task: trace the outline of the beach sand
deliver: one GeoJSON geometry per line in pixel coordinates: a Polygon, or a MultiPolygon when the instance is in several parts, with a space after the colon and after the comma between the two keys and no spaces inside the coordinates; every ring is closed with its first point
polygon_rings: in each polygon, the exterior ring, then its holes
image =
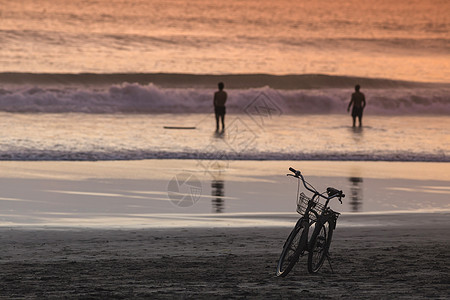
{"type": "MultiPolygon", "coordinates": [[[[5,299],[28,297],[33,298],[106,298],[199,299],[221,298],[240,299],[244,298],[259,299],[303,298],[314,299],[448,299],[450,289],[449,214],[406,214],[394,215],[402,223],[394,226],[338,227],[335,232],[331,249],[333,273],[326,262],[318,274],[308,274],[306,258],[302,258],[287,277],[278,279],[275,275],[277,262],[283,243],[291,228],[284,227],[153,229],[119,230],[93,229],[48,229],[44,230],[13,228],[1,228],[0,233],[0,296],[5,299]]],[[[382,220],[378,216],[365,216],[382,220]]]]}
{"type": "Polygon", "coordinates": [[[345,298],[352,299],[448,299],[450,295],[450,264],[449,245],[450,216],[448,197],[449,163],[329,162],[232,162],[224,172],[199,170],[198,161],[151,161],[93,162],[1,162],[0,194],[0,298],[135,298],[190,299],[232,298],[275,299],[301,297],[307,299],[345,298]],[[300,167],[314,184],[323,187],[327,184],[339,187],[343,184],[348,197],[344,199],[340,216],[331,247],[333,273],[326,262],[318,274],[308,275],[306,259],[302,258],[286,278],[275,278],[277,262],[284,242],[298,217],[295,211],[296,182],[284,175],[289,166],[300,167]],[[198,177],[203,186],[200,199],[190,207],[179,207],[168,199],[168,182],[181,172],[190,172],[198,177]],[[222,196],[224,211],[216,214],[212,195],[211,176],[221,177],[225,185],[222,196]],[[361,211],[354,213],[348,203],[356,195],[362,203],[361,211]],[[363,178],[363,185],[355,188],[348,178],[363,178]]]}

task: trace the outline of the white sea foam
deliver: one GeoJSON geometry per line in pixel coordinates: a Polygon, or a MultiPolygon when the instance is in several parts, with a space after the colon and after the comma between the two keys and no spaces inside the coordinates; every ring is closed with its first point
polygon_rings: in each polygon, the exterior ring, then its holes
{"type": "MultiPolygon", "coordinates": [[[[295,161],[398,161],[421,162],[450,162],[450,156],[445,154],[415,153],[404,152],[386,153],[376,153],[372,152],[363,154],[333,152],[311,153],[286,152],[284,153],[268,153],[255,151],[243,152],[238,154],[233,152],[196,152],[172,151],[127,150],[119,149],[106,152],[93,150],[80,152],[67,150],[68,151],[27,149],[16,153],[0,151],[0,160],[13,161],[80,161],[125,160],[164,159],[185,159],[204,160],[211,161],[205,164],[213,164],[217,163],[227,165],[232,161],[245,160],[272,160],[295,161]]],[[[204,167],[205,171],[213,171],[215,170],[204,167]]]]}
{"type": "MultiPolygon", "coordinates": [[[[85,86],[36,84],[25,83],[20,85],[10,85],[0,89],[0,111],[11,112],[40,112],[57,113],[72,112],[95,113],[205,113],[211,111],[214,88],[197,87],[185,88],[164,87],[151,83],[146,84],[130,83],[98,85],[85,86]]],[[[269,86],[261,87],[228,89],[229,98],[227,105],[229,112],[236,113],[245,113],[246,107],[254,102],[262,101],[266,104],[274,106],[285,114],[346,113],[346,108],[352,91],[351,88],[329,87],[333,81],[322,82],[318,80],[313,83],[321,88],[305,89],[277,89],[269,86]]],[[[365,91],[368,103],[366,113],[398,115],[411,114],[450,114],[450,87],[443,85],[428,87],[423,87],[419,85],[411,87],[403,87],[400,83],[390,82],[383,87],[383,83],[379,81],[374,83],[369,83],[365,91]],[[375,88],[370,86],[381,86],[375,88]]],[[[283,85],[283,83],[276,82],[271,85],[283,85]]],[[[284,85],[294,85],[285,81],[284,85]]],[[[350,85],[346,82],[340,85],[350,85]]]]}

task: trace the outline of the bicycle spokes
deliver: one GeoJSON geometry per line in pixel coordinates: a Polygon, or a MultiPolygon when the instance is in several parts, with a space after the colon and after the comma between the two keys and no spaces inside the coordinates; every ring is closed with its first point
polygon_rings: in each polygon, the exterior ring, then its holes
{"type": "Polygon", "coordinates": [[[325,237],[321,236],[319,236],[317,242],[317,247],[318,249],[322,249],[324,246],[326,239],[325,241],[325,237]]]}

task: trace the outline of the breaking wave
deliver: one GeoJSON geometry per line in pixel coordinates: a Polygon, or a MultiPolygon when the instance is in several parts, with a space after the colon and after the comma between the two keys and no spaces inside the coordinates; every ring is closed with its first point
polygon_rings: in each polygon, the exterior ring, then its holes
{"type": "Polygon", "coordinates": [[[218,81],[224,81],[229,95],[227,106],[231,113],[241,113],[249,103],[263,99],[267,105],[276,106],[285,114],[345,113],[354,84],[359,83],[366,94],[368,104],[366,113],[399,115],[406,114],[450,114],[450,85],[442,84],[419,83],[378,79],[344,77],[320,75],[288,75],[284,76],[266,75],[201,75],[167,74],[40,74],[0,73],[0,82],[4,84],[0,91],[0,111],[15,113],[29,112],[56,113],[76,112],[87,113],[203,113],[211,111],[212,101],[212,94],[218,81]]]}

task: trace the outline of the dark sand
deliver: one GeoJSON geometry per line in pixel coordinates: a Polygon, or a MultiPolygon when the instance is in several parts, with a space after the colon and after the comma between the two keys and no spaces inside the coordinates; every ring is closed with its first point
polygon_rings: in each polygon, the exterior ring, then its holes
{"type": "Polygon", "coordinates": [[[290,230],[286,227],[256,228],[210,228],[114,230],[100,229],[42,229],[0,228],[0,297],[5,299],[22,298],[129,298],[195,299],[224,298],[278,299],[285,298],[320,299],[450,299],[450,262],[449,213],[439,214],[409,214],[386,216],[393,219],[400,218],[405,221],[393,226],[338,227],[335,232],[331,250],[334,274],[326,262],[318,274],[311,275],[307,273],[306,258],[302,258],[286,278],[275,278],[276,267],[281,248],[290,230]]]}

